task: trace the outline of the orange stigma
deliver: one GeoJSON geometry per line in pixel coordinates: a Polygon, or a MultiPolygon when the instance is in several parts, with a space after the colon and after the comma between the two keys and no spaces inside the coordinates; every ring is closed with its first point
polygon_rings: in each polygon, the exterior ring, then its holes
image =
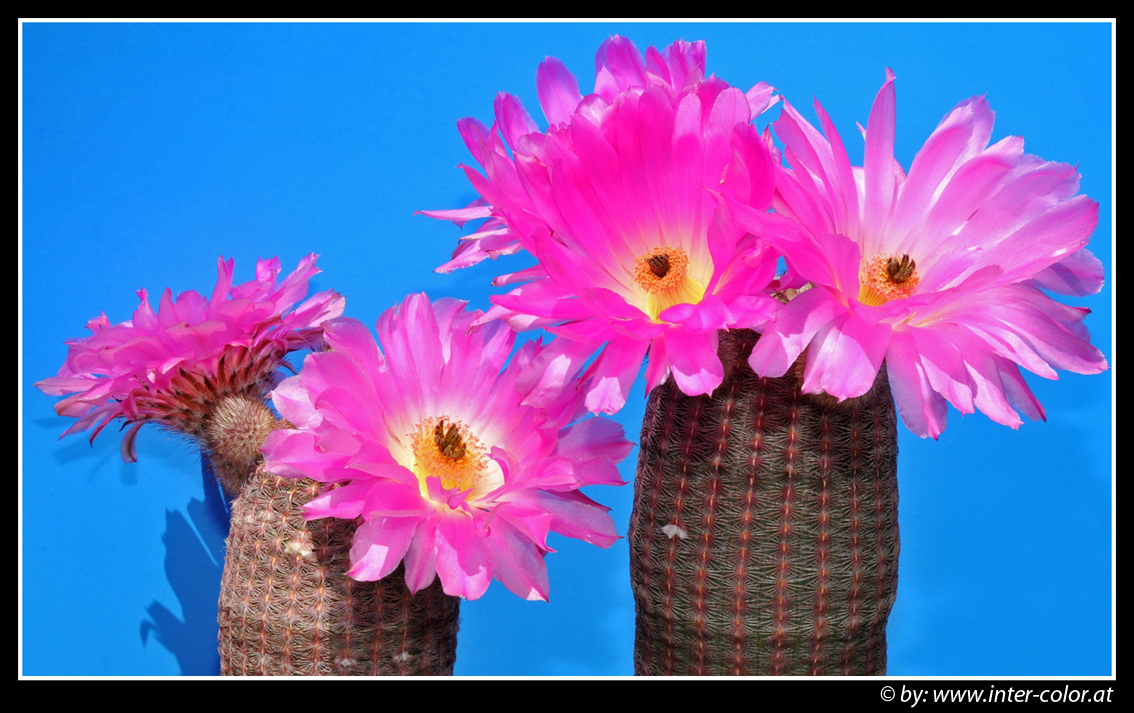
{"type": "Polygon", "coordinates": [[[887,255],[879,255],[863,262],[860,273],[860,290],[859,301],[865,305],[877,306],[895,299],[904,299],[914,292],[920,281],[916,268],[916,262],[906,253],[899,257],[887,255]]]}
{"type": "Polygon", "coordinates": [[[418,479],[422,494],[428,496],[427,477],[438,477],[443,488],[467,491],[478,483],[485,470],[485,455],[487,450],[462,422],[443,416],[439,418],[428,418],[419,423],[411,438],[414,461],[413,470],[418,479]]]}
{"type": "Polygon", "coordinates": [[[637,257],[634,272],[634,282],[647,293],[646,311],[654,321],[660,321],[658,315],[666,309],[677,304],[697,304],[704,297],[704,288],[699,282],[688,275],[689,259],[683,249],[676,247],[663,246],[652,248],[644,254],[637,257]]]}

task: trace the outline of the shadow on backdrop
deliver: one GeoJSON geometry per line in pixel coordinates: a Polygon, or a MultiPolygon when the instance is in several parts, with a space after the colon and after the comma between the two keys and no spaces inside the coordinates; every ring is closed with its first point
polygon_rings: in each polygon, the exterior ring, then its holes
{"type": "Polygon", "coordinates": [[[157,642],[173,654],[178,662],[181,675],[219,675],[220,665],[217,641],[217,605],[225,552],[225,541],[229,528],[228,503],[223,496],[206,458],[202,458],[205,501],[192,499],[187,508],[191,524],[181,512],[166,510],[166,531],[162,538],[166,548],[164,567],[169,583],[180,603],[183,620],[159,601],[155,601],[146,608],[149,618],[141,623],[140,634],[144,645],[152,631],[157,642]]]}

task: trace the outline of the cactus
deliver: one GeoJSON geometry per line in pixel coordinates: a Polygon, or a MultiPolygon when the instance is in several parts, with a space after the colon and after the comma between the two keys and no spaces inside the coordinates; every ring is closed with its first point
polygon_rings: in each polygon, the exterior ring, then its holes
{"type": "Polygon", "coordinates": [[[630,529],[631,574],[636,603],[635,669],[638,675],[881,675],[886,670],[886,622],[895,597],[899,543],[897,519],[896,414],[884,365],[869,393],[840,403],[830,396],[800,394],[805,355],[781,378],[759,378],[746,363],[758,335],[750,330],[721,331],[719,353],[726,370],[724,382],[711,396],[686,396],[670,379],[650,393],[643,426],[630,529]]]}
{"type": "Polygon", "coordinates": [[[246,399],[221,402],[211,422],[225,426],[212,429],[203,439],[208,453],[202,460],[216,468],[218,479],[234,499],[219,601],[219,642],[222,675],[451,675],[455,661],[459,598],[443,594],[439,578],[414,596],[407,590],[401,568],[379,582],[357,582],[346,576],[356,522],[333,518],[306,522],[301,508],[325,487],[315,481],[280,478],[265,471],[261,463],[248,461],[248,442],[261,442],[273,428],[285,427],[262,402],[246,399]],[[241,476],[239,467],[252,467],[241,476]]]}

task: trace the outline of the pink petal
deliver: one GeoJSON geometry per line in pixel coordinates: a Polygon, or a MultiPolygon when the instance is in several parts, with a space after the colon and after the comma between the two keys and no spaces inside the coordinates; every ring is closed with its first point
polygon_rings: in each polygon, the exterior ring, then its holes
{"type": "Polygon", "coordinates": [[[706,45],[704,41],[689,42],[679,40],[672,43],[664,49],[664,56],[672,88],[676,91],[683,91],[704,78],[706,65],[706,45]]]}
{"type": "Polygon", "coordinates": [[[626,298],[610,289],[602,288],[578,288],[579,300],[591,310],[590,314],[602,315],[615,321],[644,322],[648,320],[646,314],[636,306],[627,303],[626,298]]]}
{"type": "Polygon", "coordinates": [[[943,396],[962,413],[972,413],[974,409],[974,386],[963,356],[955,344],[956,338],[950,330],[910,328],[909,332],[913,337],[914,345],[920,356],[921,364],[932,388],[943,396]]]}
{"type": "Polygon", "coordinates": [[[989,196],[996,194],[1019,162],[1023,154],[1023,141],[1018,137],[1008,137],[961,165],[945,185],[940,195],[920,225],[913,227],[907,241],[908,247],[928,260],[941,245],[950,241],[950,237],[988,200],[989,196]]]}
{"type": "Polygon", "coordinates": [[[967,336],[963,330],[952,330],[952,336],[964,358],[974,390],[974,405],[995,422],[1017,429],[1022,423],[1019,415],[1009,402],[1001,371],[1002,362],[1019,376],[1018,368],[1013,364],[991,354],[967,336]]]}
{"type": "Polygon", "coordinates": [[[757,236],[783,253],[785,258],[796,271],[813,283],[830,287],[842,294],[857,297],[859,290],[858,276],[862,254],[858,245],[845,236],[834,234],[814,234],[800,230],[798,226],[778,215],[760,213],[725,197],[738,225],[757,236]]]}
{"type": "Polygon", "coordinates": [[[517,380],[516,385],[526,404],[537,406],[544,406],[557,398],[600,345],[592,343],[580,342],[564,338],[556,338],[546,347],[539,354],[517,380]]]}
{"type": "Polygon", "coordinates": [[[997,359],[1000,375],[1005,392],[1012,404],[1033,420],[1046,420],[1044,409],[1025,382],[1017,367],[1004,359],[997,359]]]}
{"type": "Polygon", "coordinates": [[[839,133],[820,103],[816,99],[814,106],[821,125],[830,142],[831,152],[830,178],[836,213],[839,217],[842,230],[838,231],[857,239],[860,235],[860,224],[858,191],[851,165],[839,133]]]}
{"type": "Polygon", "coordinates": [[[803,292],[779,309],[772,324],[768,326],[753,349],[749,359],[750,365],[757,375],[775,378],[784,375],[820,329],[848,312],[848,308],[844,305],[826,288],[814,288],[803,292]]]}
{"type": "Polygon", "coordinates": [[[759,82],[750,89],[746,94],[750,109],[750,113],[752,117],[758,116],[775,104],[780,100],[780,97],[773,95],[775,88],[763,82],[759,82]]]}
{"type": "Polygon", "coordinates": [[[552,493],[540,491],[526,491],[512,496],[513,501],[526,503],[535,508],[555,516],[552,522],[551,529],[565,536],[579,539],[604,548],[608,547],[619,539],[612,520],[608,513],[610,509],[600,505],[578,491],[552,493]]]}
{"type": "Polygon", "coordinates": [[[332,517],[351,519],[355,518],[362,514],[365,499],[371,485],[370,481],[352,481],[340,487],[331,489],[320,496],[308,502],[304,507],[304,514],[306,519],[311,520],[332,517]]]}
{"type": "Polygon", "coordinates": [[[349,318],[339,318],[325,323],[324,332],[327,343],[334,349],[348,351],[353,359],[371,380],[376,379],[387,372],[386,364],[370,331],[361,321],[349,318]]]}
{"type": "Polygon", "coordinates": [[[484,523],[485,529],[490,529],[493,523],[499,519],[506,520],[528,540],[538,546],[540,551],[553,552],[554,550],[548,546],[547,541],[555,515],[548,513],[537,506],[523,500],[521,494],[521,500],[517,501],[513,500],[498,503],[484,523]]]}
{"type": "Polygon", "coordinates": [[[812,339],[805,368],[803,390],[809,393],[825,392],[840,399],[857,397],[870,390],[886,353],[893,329],[887,324],[871,324],[849,310],[820,328],[812,339]]]}
{"type": "Polygon", "coordinates": [[[732,136],[732,158],[722,182],[722,190],[739,202],[757,209],[767,208],[771,202],[775,188],[775,172],[776,164],[769,148],[753,125],[745,125],[734,128],[732,136]]]}
{"type": "Polygon", "coordinates": [[[894,214],[885,240],[881,246],[881,253],[899,255],[913,252],[912,245],[904,239],[912,228],[925,218],[942,189],[949,181],[958,167],[977,152],[983,150],[992,126],[992,114],[983,98],[975,98],[960,104],[945,116],[915,157],[894,209],[894,214]]]}
{"type": "Polygon", "coordinates": [[[628,151],[623,150],[619,156],[623,169],[623,182],[626,187],[631,210],[639,210],[641,224],[664,232],[688,224],[693,216],[681,212],[677,196],[681,192],[697,189],[686,186],[678,187],[674,185],[674,133],[675,109],[672,98],[663,87],[655,86],[643,93],[638,103],[637,137],[619,136],[619,146],[633,147],[633,162],[628,151]]]}
{"type": "Polygon", "coordinates": [[[391,573],[403,559],[418,525],[419,518],[411,517],[381,517],[361,524],[356,531],[350,553],[351,567],[347,572],[348,576],[360,581],[377,581],[391,573]]]}
{"type": "Polygon", "coordinates": [[[965,147],[968,137],[963,127],[951,127],[945,131],[938,129],[918,154],[911,168],[912,179],[904,183],[884,240],[878,243],[878,250],[884,254],[906,254],[911,252],[910,242],[905,240],[912,227],[929,213],[937,190],[947,175],[951,173],[959,154],[965,147]]]}
{"type": "Polygon", "coordinates": [[[594,413],[615,413],[624,405],[631,386],[641,367],[641,362],[649,343],[648,341],[629,338],[617,338],[610,341],[595,364],[595,370],[592,377],[592,385],[587,394],[585,402],[588,410],[594,413]]]}
{"type": "Polygon", "coordinates": [[[144,421],[133,423],[122,440],[120,446],[120,450],[121,456],[124,462],[131,463],[137,462],[136,438],[137,434],[144,422],[144,421]]]}
{"type": "Polygon", "coordinates": [[[646,381],[645,392],[648,397],[654,388],[663,382],[670,374],[668,354],[665,347],[666,335],[664,334],[652,339],[648,352],[648,359],[645,376],[646,381]]]}
{"type": "Polygon", "coordinates": [[[895,193],[894,156],[893,150],[896,120],[894,82],[895,74],[887,67],[886,81],[877,95],[869,117],[864,162],[866,181],[864,212],[864,229],[863,252],[869,255],[875,255],[883,252],[880,239],[885,233],[895,193]]]}
{"type": "Polygon", "coordinates": [[[893,334],[887,354],[888,373],[896,405],[903,422],[910,431],[923,438],[927,436],[937,439],[946,426],[948,407],[945,399],[933,389],[922,365],[912,337],[908,332],[899,331],[893,334]]]}
{"type": "Polygon", "coordinates": [[[341,479],[343,475],[342,471],[352,453],[328,453],[316,447],[317,436],[313,432],[288,429],[278,429],[270,433],[261,449],[265,456],[265,468],[274,474],[283,477],[299,478],[306,477],[323,482],[331,482],[341,479]]]}
{"type": "Polygon", "coordinates": [[[484,539],[477,531],[471,518],[461,513],[451,511],[441,518],[436,530],[436,557],[435,566],[445,593],[454,596],[476,599],[484,594],[493,577],[492,553],[484,539]]]}
{"type": "Polygon", "coordinates": [[[422,494],[417,480],[406,467],[399,465],[390,465],[384,469],[389,474],[384,477],[382,471],[378,472],[379,477],[367,480],[368,486],[362,506],[362,515],[364,519],[420,517],[429,511],[430,506],[422,494]]]}
{"type": "MultiPolygon", "coordinates": [[[[806,218],[805,225],[813,232],[847,232],[849,237],[857,237],[852,223],[848,222],[847,214],[852,204],[857,208],[858,196],[854,181],[847,182],[845,162],[849,165],[844,153],[833,152],[831,144],[785,100],[781,116],[775,123],[776,133],[785,144],[785,155],[795,170],[788,174],[805,189],[804,196],[797,195],[790,180],[780,190],[794,210],[806,218]],[[819,198],[824,205],[810,205],[813,197],[819,198]]],[[[818,112],[823,111],[817,100],[815,106],[818,112]]]]}
{"type": "Polygon", "coordinates": [[[1086,196],[1080,195],[1061,203],[985,252],[978,264],[996,264],[1005,266],[1004,281],[1013,281],[1025,279],[1059,261],[1063,256],[1078,250],[1087,244],[1098,222],[1098,203],[1086,196]]]}
{"type": "Polygon", "coordinates": [[[554,453],[565,457],[573,461],[581,461],[599,458],[606,458],[617,463],[628,455],[634,444],[626,439],[621,425],[615,421],[604,418],[589,418],[581,422],[561,430],[554,453]]]}
{"type": "Polygon", "coordinates": [[[454,222],[458,227],[462,227],[466,221],[482,218],[489,218],[492,214],[492,206],[485,205],[483,200],[476,200],[474,204],[462,209],[423,211],[415,211],[414,215],[424,215],[434,219],[454,222]]]}
{"type": "Polygon", "coordinates": [[[547,277],[547,273],[542,266],[537,264],[533,267],[496,277],[493,281],[493,286],[500,287],[512,284],[519,284],[547,277]]]}
{"type": "Polygon", "coordinates": [[[765,330],[768,322],[774,319],[781,305],[776,299],[765,295],[756,294],[754,295],[741,295],[729,301],[727,306],[731,319],[728,327],[733,328],[751,328],[761,332],[765,330]]]}
{"type": "Polygon", "coordinates": [[[1037,287],[1068,295],[1083,296],[1098,293],[1104,284],[1104,273],[1101,261],[1088,250],[1084,248],[1071,253],[1056,263],[1035,274],[1030,282],[1037,287]]]}
{"type": "Polygon", "coordinates": [[[535,132],[539,132],[539,128],[518,98],[512,95],[502,92],[497,95],[495,103],[496,121],[505,139],[510,147],[515,147],[522,136],[535,132]]]}
{"type": "Polygon", "coordinates": [[[549,279],[531,281],[515,288],[505,295],[492,295],[493,303],[511,311],[556,319],[580,319],[593,316],[594,310],[575,297],[575,293],[557,282],[549,279]]]}
{"type": "Polygon", "coordinates": [[[423,516],[404,557],[406,585],[414,595],[419,591],[431,585],[437,574],[435,566],[437,554],[437,527],[440,520],[435,511],[423,516]]]}
{"type": "Polygon", "coordinates": [[[687,395],[711,394],[723,380],[723,367],[717,354],[718,336],[716,331],[697,333],[682,329],[675,328],[668,331],[666,335],[667,341],[666,347],[670,370],[677,385],[687,395]]]}
{"type": "Polygon", "coordinates": [[[663,321],[681,325],[688,333],[697,333],[714,332],[728,327],[733,321],[733,317],[724,301],[714,295],[707,295],[697,304],[678,304],[668,308],[659,314],[659,318],[663,321]]]}
{"type": "MultiPolygon", "coordinates": [[[[603,43],[597,52],[595,61],[596,73],[603,68],[608,69],[615,83],[616,91],[624,91],[632,87],[646,87],[646,80],[644,64],[641,54],[629,39],[616,35],[603,43]]],[[[596,80],[596,93],[599,89],[596,80]]]]}
{"type": "Polygon", "coordinates": [[[488,148],[490,131],[480,120],[471,117],[467,117],[458,121],[458,131],[470,152],[479,164],[484,165],[483,157],[488,148]]]}
{"type": "Polygon", "coordinates": [[[537,68],[537,94],[542,110],[549,123],[553,126],[569,121],[582,98],[577,79],[560,60],[548,56],[537,68]]]}
{"type": "Polygon", "coordinates": [[[547,569],[543,556],[538,547],[519,530],[505,519],[497,518],[492,524],[487,536],[487,540],[492,553],[493,570],[496,577],[513,593],[529,601],[536,600],[548,601],[549,595],[549,585],[547,569]]]}

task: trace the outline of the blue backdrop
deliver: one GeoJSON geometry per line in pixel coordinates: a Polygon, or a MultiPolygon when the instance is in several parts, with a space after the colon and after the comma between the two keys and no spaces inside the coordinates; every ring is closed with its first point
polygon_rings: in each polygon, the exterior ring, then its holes
{"type": "MultiPolygon", "coordinates": [[[[215,615],[227,522],[217,489],[204,486],[195,449],[149,426],[138,436],[139,463],[121,462],[117,429],[108,428],[91,447],[85,435],[58,438],[69,423],[31,383],[56,373],[66,354],[65,339],[85,335],[85,322],[103,310],[114,323],[131,318],[137,289],[212,292],[218,255],[236,258],[236,281],[251,279],[256,258],[279,255],[287,272],[309,251],[322,255],[312,291],[335,288],[347,297],[347,314],[369,323],[411,291],[458,297],[487,310],[493,276],[529,264],[520,256],[443,276],[432,272],[452,251],[460,230],[414,214],[414,210],[462,207],[476,196],[456,164],[473,163],[456,131],[456,120],[471,115],[491,124],[495,92],[518,94],[540,123],[534,71],[546,54],[558,57],[577,74],[584,94],[593,87],[594,52],[609,34],[626,34],[643,50],[679,39],[707,39],[709,71],[742,89],[766,80],[813,120],[812,96],[821,99],[858,163],[862,161],[854,121],[865,122],[887,65],[898,75],[897,159],[906,167],[944,113],[962,98],[985,93],[998,117],[993,139],[1022,134],[1028,153],[1079,166],[1083,191],[1102,204],[1092,249],[1107,266],[1108,284],[1100,295],[1071,301],[1089,307],[1094,343],[1112,360],[1112,27],[1108,24],[44,24],[22,24],[22,448],[21,493],[22,674],[30,675],[214,675],[218,670],[215,615]]],[[[899,435],[902,544],[899,591],[889,630],[891,675],[1110,675],[1113,670],[1113,589],[1112,373],[1088,377],[1061,373],[1059,382],[1028,377],[1049,418],[1014,430],[954,411],[939,442],[899,435]]],[[[550,556],[551,603],[524,602],[495,582],[482,599],[463,603],[456,673],[467,675],[632,675],[633,610],[625,539],[606,551],[559,537],[550,556]]],[[[631,486],[591,489],[625,534],[631,507],[631,486]]],[[[636,440],[645,404],[641,378],[619,420],[636,440]]],[[[636,448],[621,470],[632,481],[636,448]]]]}

